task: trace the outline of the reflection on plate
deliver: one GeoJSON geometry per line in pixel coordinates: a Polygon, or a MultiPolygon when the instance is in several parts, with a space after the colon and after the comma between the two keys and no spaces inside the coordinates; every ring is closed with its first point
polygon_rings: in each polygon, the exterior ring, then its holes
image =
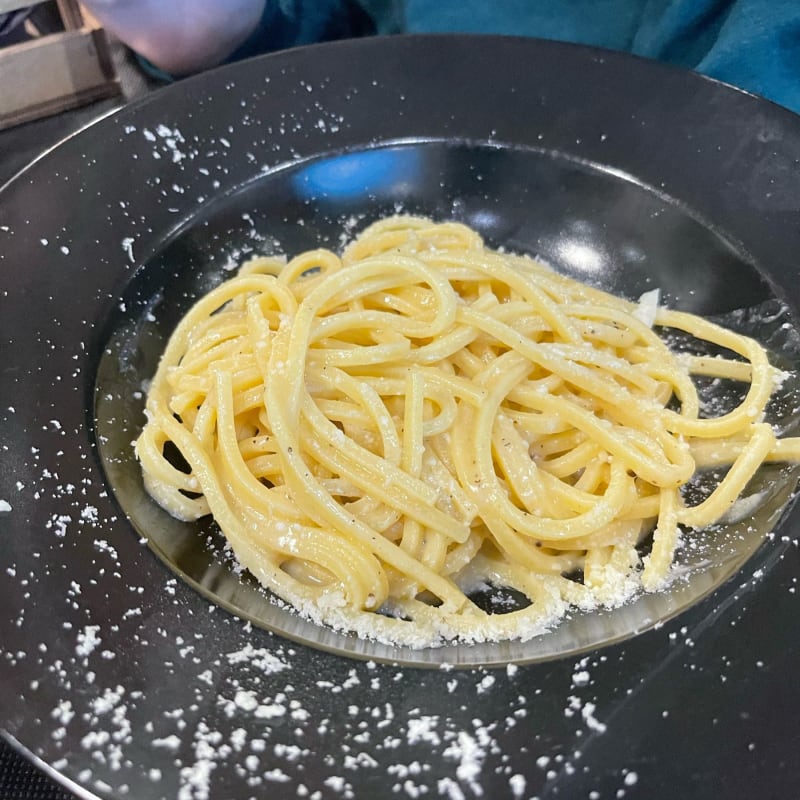
{"type": "Polygon", "coordinates": [[[797,359],[797,343],[782,322],[796,323],[800,122],[788,112],[690,73],[592,49],[528,40],[448,36],[368,40],[301,49],[233,66],[174,85],[84,131],[36,163],[0,193],[0,338],[6,355],[0,387],[0,498],[11,508],[0,514],[0,705],[4,732],[89,797],[168,798],[283,796],[610,797],[641,790],[647,797],[790,795],[800,779],[795,753],[800,689],[793,677],[799,653],[797,510],[783,509],[795,478],[779,468],[764,479],[771,494],[751,520],[725,528],[713,568],[614,612],[574,617],[550,636],[526,644],[407,653],[316,631],[232,576],[224,558],[144,498],[129,447],[141,419],[142,387],[179,312],[249,252],[304,248],[322,239],[337,247],[343,223],[353,228],[396,208],[469,222],[492,243],[538,254],[569,273],[632,297],[658,285],[675,305],[724,318],[743,308],[774,317],[763,334],[785,358],[797,359]],[[142,536],[186,581],[181,580],[139,540],[142,536]],[[439,667],[417,671],[395,661],[439,667]],[[511,665],[491,671],[475,664],[511,665]]]}

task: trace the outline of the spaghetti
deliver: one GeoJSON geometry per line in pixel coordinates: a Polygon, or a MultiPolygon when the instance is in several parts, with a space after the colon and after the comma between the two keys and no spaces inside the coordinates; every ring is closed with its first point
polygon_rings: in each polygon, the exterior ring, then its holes
{"type": "Polygon", "coordinates": [[[212,514],[238,559],[264,586],[314,620],[388,641],[414,645],[529,637],[550,627],[568,608],[618,604],[640,590],[665,586],[683,528],[706,528],[725,514],[764,460],[800,460],[800,438],[778,441],[763,415],[779,375],[759,343],[696,316],[653,305],[647,309],[560,275],[530,258],[489,251],[477,233],[462,225],[400,215],[371,225],[339,255],[316,249],[289,260],[256,257],[190,309],[170,338],[147,397],[147,422],[136,444],[147,490],[165,510],[186,521],[212,514]],[[746,385],[742,402],[722,415],[704,419],[693,375],[715,376],[746,385]],[[681,491],[705,461],[731,465],[708,497],[688,506],[681,491]],[[731,353],[732,358],[677,354],[658,336],[657,329],[676,329],[731,353]],[[484,611],[467,596],[479,584],[499,587],[522,599],[508,614],[484,611]],[[652,547],[643,557],[638,546],[652,533],[652,547]],[[169,455],[174,446],[186,464],[169,455]]]}

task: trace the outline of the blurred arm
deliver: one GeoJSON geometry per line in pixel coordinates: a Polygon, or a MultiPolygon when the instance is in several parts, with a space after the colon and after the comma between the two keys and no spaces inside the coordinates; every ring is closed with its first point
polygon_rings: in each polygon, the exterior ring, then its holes
{"type": "Polygon", "coordinates": [[[132,0],[82,0],[86,7],[108,31],[157,67],[173,75],[184,75],[215,66],[223,62],[244,43],[260,22],[267,0],[132,0]]]}

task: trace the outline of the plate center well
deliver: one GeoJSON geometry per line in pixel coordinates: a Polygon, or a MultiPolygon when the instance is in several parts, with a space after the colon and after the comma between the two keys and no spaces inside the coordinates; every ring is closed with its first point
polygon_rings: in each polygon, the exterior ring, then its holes
{"type": "MultiPolygon", "coordinates": [[[[795,484],[795,473],[779,465],[763,469],[750,492],[762,495],[746,520],[734,520],[703,538],[704,546],[685,550],[678,559],[684,576],[668,591],[643,596],[620,608],[587,613],[574,612],[553,631],[529,641],[450,646],[422,651],[393,647],[318,627],[277,603],[248,576],[237,570],[213,521],[179,522],[162,510],[146,495],[131,445],[142,425],[145,390],[171,331],[190,306],[252,255],[298,252],[321,246],[337,249],[372,220],[400,212],[462,222],[481,232],[488,245],[537,256],[570,276],[632,299],[658,287],[666,304],[733,324],[770,344],[786,320],[786,313],[757,269],[731,242],[678,204],[619,174],[552,152],[496,145],[426,141],[382,146],[303,161],[258,178],[235,193],[209,203],[137,271],[109,325],[108,343],[97,372],[95,417],[98,450],[111,487],[135,529],[175,573],[215,603],[252,622],[306,644],[350,656],[420,665],[471,665],[543,660],[573,654],[624,639],[688,608],[736,572],[772,529],[795,484]]],[[[791,424],[792,408],[777,422],[791,424]]]]}

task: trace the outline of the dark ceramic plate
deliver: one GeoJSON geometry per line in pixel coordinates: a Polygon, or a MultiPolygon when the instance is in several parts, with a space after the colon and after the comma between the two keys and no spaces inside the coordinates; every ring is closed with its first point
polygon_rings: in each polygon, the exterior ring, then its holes
{"type": "MultiPolygon", "coordinates": [[[[779,107],[693,74],[618,54],[534,40],[447,36],[366,40],[300,49],[235,65],[172,86],[95,124],[36,162],[0,192],[2,395],[0,514],[0,724],[8,737],[83,796],[149,798],[350,797],[624,797],[786,796],[800,783],[800,688],[792,676],[799,657],[797,512],[789,509],[797,474],[784,466],[764,471],[751,489],[762,498],[749,517],[720,528],[706,551],[681,554],[685,577],[672,589],[612,611],[572,615],[555,632],[529,642],[412,651],[320,630],[274,603],[252,583],[235,575],[212,525],[178,524],[145,496],[130,446],[142,421],[142,393],[163,344],[181,312],[248,254],[339,244],[342,235],[396,209],[465,221],[492,243],[541,255],[562,271],[632,298],[658,286],[669,303],[725,321],[760,338],[790,367],[800,361],[797,335],[800,169],[800,119],[779,107]]],[[[797,387],[790,381],[775,409],[775,421],[790,432],[796,423],[797,387]]]]}

